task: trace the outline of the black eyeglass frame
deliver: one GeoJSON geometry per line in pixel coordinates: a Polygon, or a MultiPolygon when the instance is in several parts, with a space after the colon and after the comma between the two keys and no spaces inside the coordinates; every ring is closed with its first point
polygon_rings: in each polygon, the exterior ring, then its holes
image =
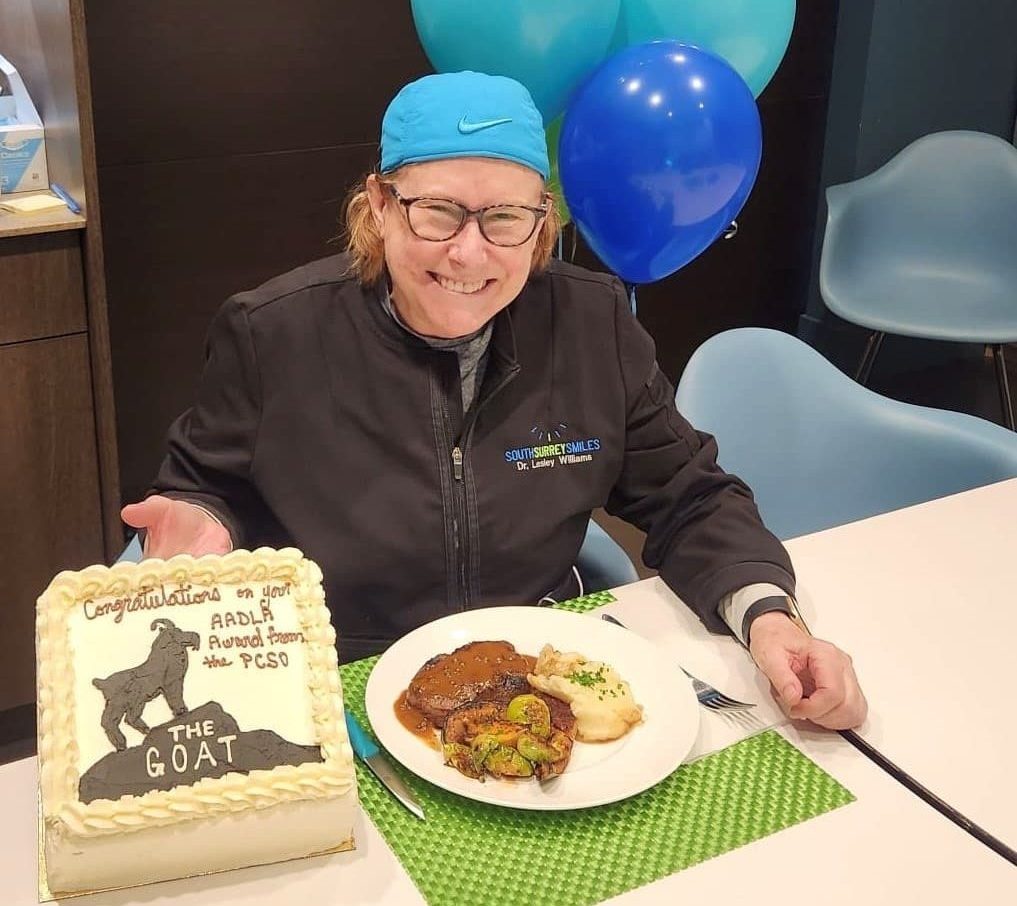
{"type": "Polygon", "coordinates": [[[414,236],[424,241],[437,242],[449,241],[462,231],[470,219],[475,219],[481,234],[486,241],[498,247],[507,248],[517,248],[530,240],[548,214],[550,200],[550,196],[545,195],[545,205],[540,207],[516,204],[499,204],[486,206],[478,209],[470,209],[453,199],[431,196],[404,197],[398,191],[394,183],[379,179],[379,184],[389,190],[395,200],[403,207],[407,224],[414,236]],[[410,206],[418,201],[430,201],[441,202],[455,206],[461,210],[462,216],[458,227],[448,236],[443,239],[435,239],[419,235],[414,228],[410,218],[410,206]],[[518,242],[507,245],[493,240],[486,233],[483,222],[483,215],[488,211],[501,208],[516,208],[525,210],[535,215],[533,227],[525,238],[518,242]]]}

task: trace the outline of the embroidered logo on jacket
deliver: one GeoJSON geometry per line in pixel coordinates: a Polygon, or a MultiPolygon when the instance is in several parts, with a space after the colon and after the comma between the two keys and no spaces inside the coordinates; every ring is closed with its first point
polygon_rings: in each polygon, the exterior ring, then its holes
{"type": "Polygon", "coordinates": [[[548,429],[540,425],[535,425],[530,432],[534,442],[532,446],[524,446],[506,449],[504,455],[506,463],[514,464],[517,471],[530,471],[538,469],[572,466],[592,461],[601,447],[600,438],[567,439],[568,427],[565,423],[558,423],[555,427],[548,429]]]}

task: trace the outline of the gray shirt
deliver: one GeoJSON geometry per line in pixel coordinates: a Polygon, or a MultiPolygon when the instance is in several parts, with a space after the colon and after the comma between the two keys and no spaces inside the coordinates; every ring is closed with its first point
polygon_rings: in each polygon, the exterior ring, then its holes
{"type": "Polygon", "coordinates": [[[402,328],[425,342],[433,348],[453,351],[457,354],[461,381],[463,413],[467,413],[475,400],[483,379],[487,364],[489,344],[493,328],[493,320],[489,321],[477,331],[466,336],[454,338],[441,338],[419,334],[403,322],[394,306],[387,288],[382,298],[385,309],[402,328]]]}

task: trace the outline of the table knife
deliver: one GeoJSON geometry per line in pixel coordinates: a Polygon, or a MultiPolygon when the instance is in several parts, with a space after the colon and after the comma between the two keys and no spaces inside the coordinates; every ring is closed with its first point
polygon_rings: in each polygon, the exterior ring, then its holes
{"type": "Polygon", "coordinates": [[[361,726],[348,707],[345,711],[345,718],[352,749],[357,757],[361,759],[384,786],[414,815],[421,820],[426,819],[423,810],[416,798],[394,769],[386,754],[382,752],[361,726]]]}

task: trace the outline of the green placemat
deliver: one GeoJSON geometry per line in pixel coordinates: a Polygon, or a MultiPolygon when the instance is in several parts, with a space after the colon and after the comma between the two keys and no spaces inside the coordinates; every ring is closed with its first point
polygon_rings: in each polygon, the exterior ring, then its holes
{"type": "MultiPolygon", "coordinates": [[[[357,771],[361,803],[428,903],[446,905],[516,906],[522,904],[561,906],[595,903],[648,883],[853,801],[853,795],[773,730],[751,738],[682,768],[648,791],[621,802],[590,809],[553,812],[515,810],[471,801],[441,789],[395,766],[416,794],[427,816],[424,823],[411,816],[358,760],[357,771]]],[[[367,727],[363,690],[377,657],[341,667],[345,703],[367,727]]],[[[598,593],[558,605],[580,613],[616,600],[608,593],[598,593]]]]}
{"type": "Polygon", "coordinates": [[[600,591],[561,602],[554,606],[558,609],[563,609],[578,613],[585,613],[592,609],[608,604],[616,602],[615,596],[609,591],[600,591]]]}

